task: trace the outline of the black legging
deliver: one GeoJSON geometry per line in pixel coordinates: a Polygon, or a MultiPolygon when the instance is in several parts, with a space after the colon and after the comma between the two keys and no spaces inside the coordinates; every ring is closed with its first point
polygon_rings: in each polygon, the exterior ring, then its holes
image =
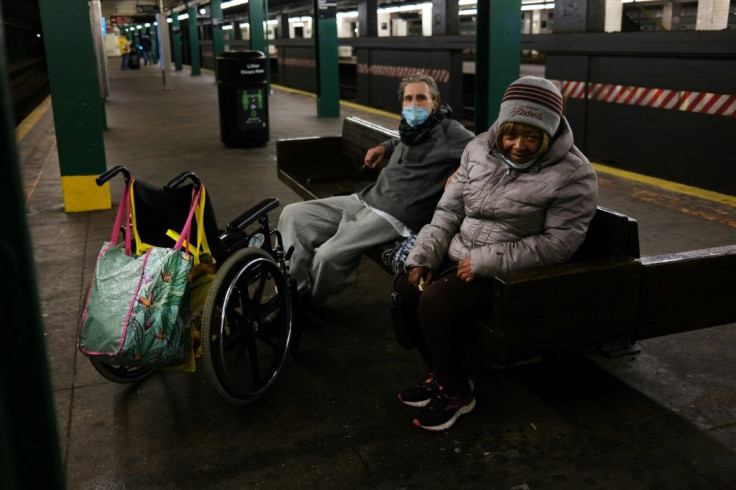
{"type": "MultiPolygon", "coordinates": [[[[490,315],[491,295],[491,284],[489,280],[476,277],[472,282],[468,283],[457,277],[455,269],[426,286],[420,297],[417,310],[420,329],[424,337],[425,344],[418,347],[429,367],[433,372],[438,383],[444,386],[457,386],[467,379],[466,365],[466,354],[468,350],[468,344],[475,336],[475,318],[490,315]]],[[[417,293],[416,288],[408,282],[407,273],[401,273],[394,279],[393,291],[405,298],[417,293]]]]}

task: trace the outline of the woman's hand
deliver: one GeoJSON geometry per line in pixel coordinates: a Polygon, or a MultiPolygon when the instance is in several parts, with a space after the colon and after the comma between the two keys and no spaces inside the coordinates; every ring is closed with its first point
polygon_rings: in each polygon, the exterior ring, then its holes
{"type": "Polygon", "coordinates": [[[384,158],[386,150],[384,146],[378,144],[378,146],[370,148],[366,153],[364,160],[364,164],[368,167],[372,169],[376,167],[384,158]]]}
{"type": "Polygon", "coordinates": [[[415,286],[421,291],[430,284],[433,278],[433,271],[429,269],[422,267],[415,267],[409,270],[408,279],[409,283],[415,286]]]}
{"type": "Polygon", "coordinates": [[[461,261],[458,265],[457,273],[457,277],[466,282],[472,282],[474,279],[474,275],[472,271],[471,262],[471,257],[469,254],[466,258],[461,261]]]}

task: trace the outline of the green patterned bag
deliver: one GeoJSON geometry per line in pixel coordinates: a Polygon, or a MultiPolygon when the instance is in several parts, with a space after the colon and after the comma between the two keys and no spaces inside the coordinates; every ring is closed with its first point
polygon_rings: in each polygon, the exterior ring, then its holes
{"type": "Polygon", "coordinates": [[[130,193],[126,185],[120,204],[116,221],[110,241],[104,243],[98,257],[94,274],[86,299],[78,340],[79,350],[89,357],[118,364],[152,367],[165,367],[184,363],[190,347],[191,336],[189,328],[189,286],[188,277],[193,260],[187,249],[193,213],[200,194],[194,197],[188,219],[175,246],[171,249],[155,247],[147,250],[143,255],[135,256],[131,253],[130,224],[130,193]],[[126,220],[124,248],[117,243],[124,208],[126,220]]]}

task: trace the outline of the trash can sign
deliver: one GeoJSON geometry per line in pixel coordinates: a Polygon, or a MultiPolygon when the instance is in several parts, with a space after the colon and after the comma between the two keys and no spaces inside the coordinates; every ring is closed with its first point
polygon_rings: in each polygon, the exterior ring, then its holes
{"type": "Polygon", "coordinates": [[[238,112],[238,130],[259,129],[266,128],[266,123],[264,111],[264,95],[263,90],[259,88],[240,90],[238,94],[238,99],[242,102],[238,112]]]}
{"type": "Polygon", "coordinates": [[[268,88],[266,76],[266,57],[261,51],[233,51],[222,53],[217,59],[218,100],[219,98],[221,140],[228,147],[243,147],[264,145],[269,139],[268,117],[268,88]]]}

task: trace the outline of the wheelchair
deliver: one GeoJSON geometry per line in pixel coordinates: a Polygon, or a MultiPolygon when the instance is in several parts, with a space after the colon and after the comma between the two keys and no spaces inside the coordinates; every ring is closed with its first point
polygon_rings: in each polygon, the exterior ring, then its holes
{"type": "MultiPolygon", "coordinates": [[[[204,228],[217,269],[204,303],[201,326],[202,364],[217,393],[232,405],[244,405],[254,401],[273,385],[279,375],[290,348],[296,349],[293,341],[298,300],[294,283],[290,280],[287,263],[290,253],[285,253],[280,233],[269,226],[268,213],[280,205],[277,198],[263,200],[227,224],[224,230],[218,229],[211,203],[207,197],[204,210],[204,228]]],[[[178,229],[185,220],[193,189],[198,190],[202,183],[194,172],[182,172],[160,189],[133,179],[125,166],[115,166],[99,176],[95,181],[100,186],[121,173],[134,196],[136,215],[146,217],[139,220],[138,231],[141,242],[156,246],[172,246],[171,241],[165,236],[168,229],[178,229]]],[[[121,365],[90,358],[95,369],[108,380],[119,383],[136,383],[152,375],[158,368],[121,365]]]]}

